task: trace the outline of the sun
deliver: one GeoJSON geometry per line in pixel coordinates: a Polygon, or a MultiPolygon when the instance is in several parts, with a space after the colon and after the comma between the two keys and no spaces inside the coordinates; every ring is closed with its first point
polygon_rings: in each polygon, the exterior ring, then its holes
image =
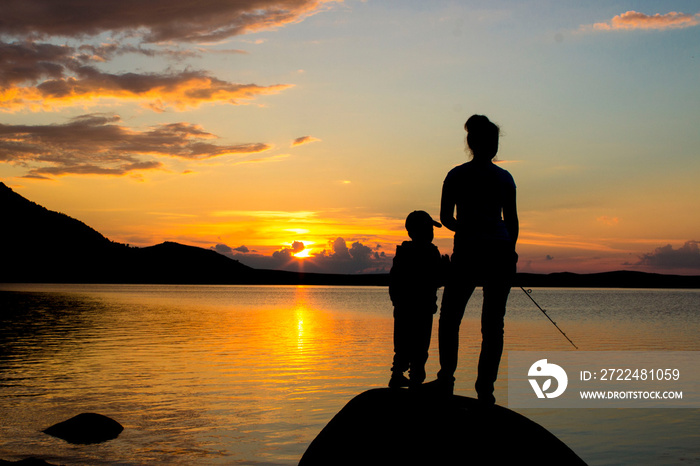
{"type": "Polygon", "coordinates": [[[301,259],[305,259],[311,257],[311,253],[310,255],[311,250],[310,248],[306,248],[301,251],[292,255],[295,257],[301,259]]]}

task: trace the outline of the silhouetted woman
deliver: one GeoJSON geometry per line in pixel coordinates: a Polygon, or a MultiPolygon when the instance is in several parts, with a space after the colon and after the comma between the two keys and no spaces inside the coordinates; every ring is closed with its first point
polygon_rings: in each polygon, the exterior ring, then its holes
{"type": "Polygon", "coordinates": [[[481,320],[482,342],[475,387],[479,400],[489,404],[495,403],[493,392],[503,347],[504,315],[517,260],[515,249],[519,228],[516,205],[516,186],[510,173],[494,164],[493,160],[497,153],[500,131],[498,126],[482,115],[473,115],[466,121],[467,143],[473,159],[452,169],[445,178],[442,192],[440,218],[444,226],[455,232],[451,276],[445,288],[439,322],[439,346],[441,370],[438,374],[438,384],[452,393],[457,360],[460,324],[468,301],[477,286],[483,286],[483,304],[481,320]]]}

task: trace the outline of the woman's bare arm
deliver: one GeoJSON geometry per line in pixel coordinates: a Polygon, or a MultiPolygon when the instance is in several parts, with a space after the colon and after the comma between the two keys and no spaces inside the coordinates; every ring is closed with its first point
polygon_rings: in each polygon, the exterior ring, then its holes
{"type": "Polygon", "coordinates": [[[506,227],[514,248],[518,238],[519,232],[519,224],[516,201],[516,192],[514,188],[511,195],[507,198],[503,208],[503,216],[506,227]]]}
{"type": "Polygon", "coordinates": [[[450,230],[456,232],[458,228],[458,223],[455,217],[455,211],[456,201],[444,183],[443,186],[441,200],[440,217],[441,223],[450,230]]]}

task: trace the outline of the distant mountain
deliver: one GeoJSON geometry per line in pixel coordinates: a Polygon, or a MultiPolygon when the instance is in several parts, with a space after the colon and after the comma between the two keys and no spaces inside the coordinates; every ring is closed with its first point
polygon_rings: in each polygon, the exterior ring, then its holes
{"type": "MultiPolygon", "coordinates": [[[[0,282],[107,283],[240,284],[373,285],[388,286],[388,274],[368,274],[350,275],[307,273],[253,269],[212,250],[169,242],[142,248],[137,248],[114,242],[80,221],[61,213],[51,211],[22,197],[0,182],[0,282]]],[[[552,274],[517,274],[515,285],[527,287],[609,287],[632,288],[700,288],[700,276],[665,275],[625,271],[591,274],[556,273],[552,274]]]]}
{"type": "Polygon", "coordinates": [[[126,245],[110,241],[98,232],[81,222],[64,214],[49,210],[20,196],[0,182],[0,215],[4,223],[0,231],[0,282],[109,282],[132,283],[229,283],[243,281],[253,269],[213,251],[174,243],[166,243],[146,248],[131,248],[126,245]]]}

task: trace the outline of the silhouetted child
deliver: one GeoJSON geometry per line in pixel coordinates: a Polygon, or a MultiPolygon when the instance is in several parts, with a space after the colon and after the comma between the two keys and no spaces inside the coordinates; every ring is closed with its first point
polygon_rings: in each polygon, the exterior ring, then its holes
{"type": "Polygon", "coordinates": [[[409,386],[414,387],[422,384],[426,376],[425,369],[431,337],[433,317],[437,310],[437,289],[443,284],[449,262],[448,256],[441,257],[439,250],[432,242],[434,236],[433,227],[442,227],[440,223],[434,221],[426,211],[415,211],[408,215],[405,225],[411,241],[405,241],[397,248],[390,274],[389,294],[394,308],[394,354],[392,372],[389,387],[396,388],[409,386]],[[404,371],[409,371],[409,378],[403,375],[404,371]]]}

